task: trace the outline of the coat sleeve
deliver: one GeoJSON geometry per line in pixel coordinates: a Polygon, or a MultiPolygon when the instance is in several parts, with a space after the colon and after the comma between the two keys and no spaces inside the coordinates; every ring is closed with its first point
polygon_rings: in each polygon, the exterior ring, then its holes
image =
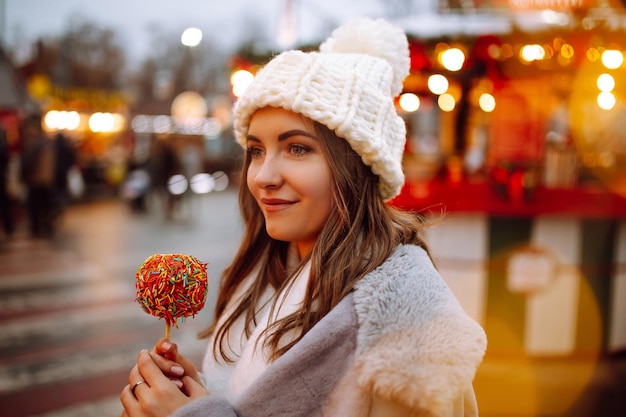
{"type": "Polygon", "coordinates": [[[180,408],[173,414],[169,417],[238,417],[237,413],[231,405],[224,399],[218,398],[212,396],[208,396],[192,402],[180,408]]]}

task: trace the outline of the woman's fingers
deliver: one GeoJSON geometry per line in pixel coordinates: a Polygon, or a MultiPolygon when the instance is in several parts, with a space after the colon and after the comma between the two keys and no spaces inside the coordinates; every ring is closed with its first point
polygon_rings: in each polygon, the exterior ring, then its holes
{"type": "Polygon", "coordinates": [[[124,409],[122,413],[121,417],[126,417],[141,416],[140,407],[137,398],[133,395],[132,390],[132,385],[127,385],[122,391],[120,395],[120,400],[124,409]]]}
{"type": "Polygon", "coordinates": [[[203,396],[208,395],[209,393],[202,384],[198,383],[195,379],[189,376],[184,376],[182,379],[183,386],[182,390],[187,396],[193,399],[203,396]]]}
{"type": "Polygon", "coordinates": [[[169,340],[165,338],[160,338],[155,345],[154,352],[172,361],[177,361],[178,351],[177,345],[169,340]]]}
{"type": "Polygon", "coordinates": [[[177,378],[182,377],[185,373],[185,369],[180,364],[161,355],[154,351],[149,353],[154,361],[164,374],[177,378]]]}
{"type": "Polygon", "coordinates": [[[137,361],[137,368],[142,379],[148,383],[148,386],[155,386],[166,383],[170,383],[169,377],[165,375],[152,356],[147,350],[142,350],[139,354],[137,361]]]}
{"type": "Polygon", "coordinates": [[[176,344],[171,342],[167,339],[161,337],[157,342],[151,353],[155,361],[163,371],[165,373],[174,377],[181,377],[184,375],[189,375],[197,381],[201,381],[195,364],[184,356],[178,353],[178,348],[176,344]]]}

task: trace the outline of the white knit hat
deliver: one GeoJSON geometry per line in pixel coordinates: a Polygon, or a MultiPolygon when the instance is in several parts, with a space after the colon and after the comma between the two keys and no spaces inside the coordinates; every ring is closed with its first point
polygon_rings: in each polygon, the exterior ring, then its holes
{"type": "Polygon", "coordinates": [[[380,179],[379,188],[381,195],[386,202],[398,194],[404,181],[402,158],[406,136],[405,122],[396,113],[394,99],[402,90],[404,78],[408,75],[410,62],[407,38],[403,30],[382,19],[375,20],[362,17],[348,22],[335,30],[321,46],[319,52],[286,51],[275,57],[258,72],[254,80],[234,105],[234,126],[236,139],[244,146],[251,117],[256,110],[268,106],[281,108],[301,114],[324,125],[349,142],[351,147],[380,179]]]}

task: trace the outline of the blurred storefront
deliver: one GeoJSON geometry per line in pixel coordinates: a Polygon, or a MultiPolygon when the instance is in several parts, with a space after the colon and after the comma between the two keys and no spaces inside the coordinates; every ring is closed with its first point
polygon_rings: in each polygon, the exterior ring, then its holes
{"type": "Polygon", "coordinates": [[[405,158],[406,186],[392,203],[436,218],[445,212],[445,221],[437,225],[429,239],[444,273],[466,309],[487,328],[492,354],[517,352],[534,356],[589,356],[626,350],[626,216],[626,64],[626,17],[622,6],[613,7],[609,2],[555,2],[550,9],[541,8],[546,2],[507,2],[506,10],[475,7],[473,16],[460,15],[451,9],[440,15],[438,31],[451,29],[446,33],[425,33],[428,27],[412,19],[401,20],[411,38],[412,70],[398,104],[409,126],[405,158]]]}
{"type": "Polygon", "coordinates": [[[0,184],[2,197],[0,204],[7,205],[4,209],[9,220],[0,226],[0,239],[4,238],[4,233],[12,233],[8,230],[2,230],[5,228],[10,229],[14,227],[6,224],[14,224],[14,219],[18,219],[21,214],[19,207],[25,196],[24,189],[21,182],[21,177],[19,157],[20,149],[20,134],[23,121],[30,116],[39,113],[39,105],[29,96],[25,83],[1,46],[0,47],[0,143],[0,147],[2,163],[2,170],[0,178],[7,183],[0,184]]]}
{"type": "Polygon", "coordinates": [[[19,126],[24,118],[39,111],[38,106],[28,93],[24,81],[2,48],[0,46],[0,122],[7,135],[8,142],[12,151],[17,151],[19,136],[19,126]]]}

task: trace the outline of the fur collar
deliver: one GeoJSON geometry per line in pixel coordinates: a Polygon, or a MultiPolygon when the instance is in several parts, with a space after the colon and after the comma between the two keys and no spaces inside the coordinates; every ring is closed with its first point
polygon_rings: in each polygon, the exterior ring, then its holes
{"type": "Polygon", "coordinates": [[[417,246],[408,245],[398,247],[385,263],[362,279],[354,289],[354,302],[359,322],[357,358],[356,362],[359,384],[374,394],[391,401],[401,403],[411,409],[428,410],[435,415],[443,415],[446,409],[471,384],[478,366],[486,350],[486,336],[482,328],[466,314],[435,268],[426,252],[417,246]]]}

